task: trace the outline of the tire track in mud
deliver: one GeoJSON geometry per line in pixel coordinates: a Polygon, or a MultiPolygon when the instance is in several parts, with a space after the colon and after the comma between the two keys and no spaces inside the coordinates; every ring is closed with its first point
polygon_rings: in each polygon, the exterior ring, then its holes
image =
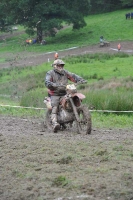
{"type": "Polygon", "coordinates": [[[65,131],[59,131],[58,133],[54,133],[50,132],[45,128],[47,127],[43,127],[43,119],[36,118],[32,118],[28,117],[29,118],[24,118],[8,116],[4,116],[0,115],[0,133],[5,137],[11,136],[13,135],[18,137],[18,135],[23,136],[21,135],[27,136],[31,136],[33,135],[38,136],[42,135],[45,137],[52,137],[56,138],[60,137],[64,138],[68,137],[73,137],[76,139],[95,139],[110,140],[114,140],[118,138],[119,138],[120,135],[122,140],[123,138],[123,140],[128,137],[128,138],[132,138],[133,136],[133,130],[129,129],[111,129],[113,128],[107,129],[100,129],[93,127],[92,129],[92,133],[89,135],[81,135],[76,133],[76,131],[74,134],[74,130],[69,129],[65,131]]]}

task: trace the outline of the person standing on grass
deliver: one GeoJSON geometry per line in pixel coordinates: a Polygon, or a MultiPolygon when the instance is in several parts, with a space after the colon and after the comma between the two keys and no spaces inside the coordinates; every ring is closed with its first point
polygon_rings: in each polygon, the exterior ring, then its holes
{"type": "Polygon", "coordinates": [[[55,60],[57,60],[59,56],[57,52],[56,52],[54,56],[55,60]]]}
{"type": "Polygon", "coordinates": [[[133,12],[131,12],[131,19],[133,19],[133,12]]]}
{"type": "Polygon", "coordinates": [[[122,50],[121,49],[121,44],[119,43],[117,47],[118,51],[122,50]]]}

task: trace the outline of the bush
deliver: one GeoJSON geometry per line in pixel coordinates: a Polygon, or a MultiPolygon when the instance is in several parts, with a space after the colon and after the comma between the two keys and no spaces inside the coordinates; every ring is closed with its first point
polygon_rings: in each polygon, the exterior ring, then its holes
{"type": "Polygon", "coordinates": [[[46,90],[42,89],[36,89],[25,93],[22,97],[20,102],[20,106],[31,107],[44,107],[44,105],[43,101],[45,96],[47,96],[47,90],[45,89],[46,90]]]}
{"type": "Polygon", "coordinates": [[[133,109],[133,100],[132,102],[133,96],[133,92],[124,90],[126,91],[125,92],[117,90],[94,90],[96,91],[91,91],[87,92],[86,97],[86,103],[92,107],[99,110],[106,110],[123,111],[132,111],[133,109]]]}

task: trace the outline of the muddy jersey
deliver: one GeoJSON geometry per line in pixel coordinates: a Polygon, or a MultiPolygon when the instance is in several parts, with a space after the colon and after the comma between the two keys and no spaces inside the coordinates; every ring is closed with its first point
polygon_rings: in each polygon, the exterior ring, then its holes
{"type": "Polygon", "coordinates": [[[46,74],[45,80],[45,84],[48,89],[48,93],[53,96],[62,96],[66,94],[65,88],[64,86],[60,87],[57,86],[61,85],[66,85],[68,83],[68,79],[69,80],[76,83],[76,82],[84,80],[84,79],[77,75],[67,71],[68,70],[64,70],[60,73],[53,69],[53,70],[48,71],[46,74]]]}

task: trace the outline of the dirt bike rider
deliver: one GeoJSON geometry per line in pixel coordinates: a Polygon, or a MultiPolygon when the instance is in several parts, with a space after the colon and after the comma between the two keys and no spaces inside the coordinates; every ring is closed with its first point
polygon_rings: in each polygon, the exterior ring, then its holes
{"type": "Polygon", "coordinates": [[[51,99],[52,111],[51,117],[53,129],[54,132],[58,132],[56,131],[60,128],[60,124],[57,121],[57,114],[59,102],[61,97],[65,95],[66,93],[65,86],[68,82],[68,80],[69,80],[76,83],[81,81],[82,82],[86,82],[83,78],[73,73],[69,72],[66,70],[64,68],[65,63],[61,60],[59,59],[57,59],[53,62],[52,67],[53,65],[53,69],[47,72],[46,75],[45,80],[45,84],[48,89],[48,93],[51,99]]]}

